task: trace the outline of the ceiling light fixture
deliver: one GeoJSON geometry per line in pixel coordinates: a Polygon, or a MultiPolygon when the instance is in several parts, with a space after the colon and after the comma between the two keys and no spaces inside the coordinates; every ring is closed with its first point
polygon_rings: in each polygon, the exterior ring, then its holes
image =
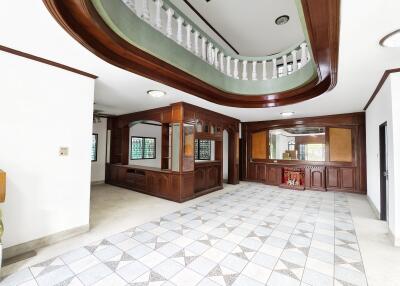
{"type": "Polygon", "coordinates": [[[275,23],[277,25],[283,25],[287,23],[289,21],[290,17],[287,15],[281,15],[283,16],[278,16],[280,17],[276,18],[275,23]]]}
{"type": "Polygon", "coordinates": [[[294,115],[294,112],[290,111],[285,112],[279,113],[282,115],[280,116],[287,117],[294,115]]]}
{"type": "Polygon", "coordinates": [[[384,47],[400,47],[400,29],[395,31],[394,31],[384,37],[380,40],[379,44],[384,47]]]}
{"type": "Polygon", "coordinates": [[[166,92],[158,90],[150,90],[146,92],[153,97],[158,98],[162,97],[162,96],[166,95],[166,92]]]}

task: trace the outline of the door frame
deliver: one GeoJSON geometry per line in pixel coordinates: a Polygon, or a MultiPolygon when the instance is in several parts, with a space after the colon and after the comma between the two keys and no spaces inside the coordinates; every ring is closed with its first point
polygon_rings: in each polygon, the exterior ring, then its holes
{"type": "Polygon", "coordinates": [[[388,180],[387,175],[387,142],[387,122],[383,122],[379,127],[379,167],[380,189],[380,220],[387,221],[387,181],[388,180]]]}

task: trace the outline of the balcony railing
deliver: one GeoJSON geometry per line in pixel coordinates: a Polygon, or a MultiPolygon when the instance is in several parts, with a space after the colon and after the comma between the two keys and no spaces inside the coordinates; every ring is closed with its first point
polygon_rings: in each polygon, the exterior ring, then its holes
{"type": "Polygon", "coordinates": [[[302,42],[289,49],[278,54],[262,57],[245,57],[230,53],[213,41],[191,21],[181,14],[166,1],[158,0],[121,0],[132,12],[155,29],[167,37],[173,40],[179,45],[183,47],[226,76],[239,80],[251,80],[255,81],[262,80],[264,81],[283,77],[301,70],[312,59],[306,42],[302,42]]]}

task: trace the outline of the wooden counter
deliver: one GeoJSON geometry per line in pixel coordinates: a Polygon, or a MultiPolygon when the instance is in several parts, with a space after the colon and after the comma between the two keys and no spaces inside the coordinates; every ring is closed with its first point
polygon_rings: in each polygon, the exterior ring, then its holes
{"type": "Polygon", "coordinates": [[[222,165],[221,161],[195,161],[194,182],[194,190],[195,194],[204,193],[213,191],[218,190],[223,188],[222,173],[222,165]]]}
{"type": "Polygon", "coordinates": [[[190,191],[190,188],[186,188],[187,192],[182,192],[176,186],[182,183],[178,178],[180,176],[175,174],[172,171],[159,168],[150,167],[133,165],[111,164],[107,164],[106,169],[106,183],[140,192],[174,201],[181,202],[193,197],[193,191],[190,191]]]}

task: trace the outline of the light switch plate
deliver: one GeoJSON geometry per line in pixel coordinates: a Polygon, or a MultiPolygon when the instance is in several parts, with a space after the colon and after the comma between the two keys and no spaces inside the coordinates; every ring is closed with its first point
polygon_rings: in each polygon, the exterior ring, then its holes
{"type": "Polygon", "coordinates": [[[59,155],[62,156],[68,156],[69,152],[69,148],[67,147],[60,147],[59,151],[59,155]]]}

